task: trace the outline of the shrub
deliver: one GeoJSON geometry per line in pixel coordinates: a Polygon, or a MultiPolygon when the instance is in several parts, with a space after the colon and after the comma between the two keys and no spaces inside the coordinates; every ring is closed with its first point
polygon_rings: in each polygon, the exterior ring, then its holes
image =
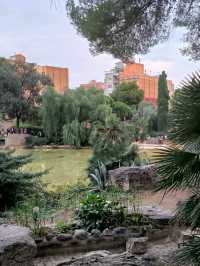
{"type": "Polygon", "coordinates": [[[108,201],[104,195],[100,194],[93,194],[91,193],[87,195],[87,196],[81,203],[80,208],[78,212],[75,217],[76,219],[80,220],[80,221],[82,225],[86,230],[90,231],[93,229],[98,229],[101,231],[112,226],[116,226],[121,224],[125,221],[125,217],[126,217],[124,208],[119,206],[118,203],[108,201]]]}
{"type": "Polygon", "coordinates": [[[44,137],[32,136],[28,136],[26,139],[26,144],[27,148],[31,148],[35,146],[39,146],[48,144],[48,140],[44,137]]]}

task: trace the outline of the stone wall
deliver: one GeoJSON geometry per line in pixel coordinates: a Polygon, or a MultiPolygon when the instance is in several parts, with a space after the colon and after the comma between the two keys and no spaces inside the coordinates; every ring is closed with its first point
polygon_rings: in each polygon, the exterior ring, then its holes
{"type": "Polygon", "coordinates": [[[5,140],[5,147],[10,147],[25,146],[26,142],[26,138],[30,135],[26,134],[8,134],[8,135],[5,140]]]}
{"type": "Polygon", "coordinates": [[[155,172],[155,167],[152,165],[146,165],[148,166],[128,167],[121,167],[117,169],[109,171],[109,179],[112,185],[114,185],[120,187],[125,191],[127,191],[132,189],[136,187],[140,187],[141,186],[145,188],[149,188],[151,187],[156,183],[157,179],[155,172]]]}

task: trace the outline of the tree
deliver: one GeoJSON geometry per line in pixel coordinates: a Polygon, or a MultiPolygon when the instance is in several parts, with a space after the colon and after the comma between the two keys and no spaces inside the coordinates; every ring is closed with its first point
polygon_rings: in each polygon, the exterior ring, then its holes
{"type": "Polygon", "coordinates": [[[159,76],[158,87],[158,95],[157,106],[158,104],[157,111],[158,127],[158,131],[163,133],[167,131],[168,110],[169,106],[168,107],[169,98],[169,94],[167,84],[167,76],[165,72],[163,71],[161,75],[159,76]]]}
{"type": "Polygon", "coordinates": [[[105,123],[98,123],[94,128],[91,134],[90,138],[90,142],[93,148],[93,157],[95,157],[95,160],[103,162],[106,165],[113,162],[119,161],[121,157],[125,152],[130,144],[131,140],[126,127],[119,119],[116,115],[112,114],[106,119],[105,123]]]}
{"type": "MultiPolygon", "coordinates": [[[[169,131],[168,135],[171,145],[166,148],[161,150],[159,155],[156,156],[157,169],[158,175],[163,178],[158,184],[158,190],[165,190],[166,192],[180,190],[189,190],[193,191],[192,195],[185,201],[181,205],[178,209],[177,218],[180,221],[190,225],[193,231],[200,226],[200,125],[199,121],[200,105],[200,74],[195,74],[185,82],[184,81],[182,88],[178,93],[169,114],[169,131]]],[[[200,243],[199,238],[194,238],[193,240],[188,242],[179,254],[179,260],[182,260],[179,265],[188,265],[192,262],[192,265],[200,265],[200,243]]]]}
{"type": "Polygon", "coordinates": [[[177,27],[184,27],[185,31],[184,40],[186,45],[182,52],[195,60],[200,60],[200,52],[199,25],[200,13],[199,0],[137,0],[127,1],[107,0],[103,1],[89,0],[66,0],[67,13],[77,31],[89,41],[91,50],[95,54],[106,52],[111,53],[114,57],[119,58],[125,61],[130,57],[136,54],[144,54],[148,52],[151,47],[159,43],[168,39],[171,30],[177,27]]]}
{"type": "Polygon", "coordinates": [[[37,188],[37,178],[42,174],[32,174],[24,172],[21,169],[24,165],[31,161],[29,156],[14,156],[10,153],[0,152],[0,210],[3,211],[8,208],[15,206],[17,202],[21,201],[27,196],[32,195],[37,188]]]}
{"type": "Polygon", "coordinates": [[[63,112],[64,112],[64,108],[63,106],[64,102],[62,100],[62,96],[56,93],[56,92],[53,87],[48,87],[42,97],[41,113],[42,119],[42,124],[45,135],[47,138],[49,142],[53,142],[57,143],[61,141],[62,138],[63,126],[65,122],[65,118],[63,112]]]}
{"type": "Polygon", "coordinates": [[[115,101],[119,101],[124,103],[130,106],[134,106],[134,105],[138,106],[138,104],[142,101],[144,96],[144,92],[141,90],[139,88],[135,82],[124,82],[117,86],[112,93],[111,96],[115,101]]]}
{"type": "Polygon", "coordinates": [[[132,109],[126,104],[122,102],[116,101],[118,102],[114,102],[113,105],[113,113],[115,113],[122,121],[124,120],[131,119],[132,117],[132,109]]]}
{"type": "Polygon", "coordinates": [[[52,83],[51,82],[50,79],[44,75],[40,74],[37,72],[34,64],[29,64],[17,62],[12,64],[9,63],[5,60],[0,60],[0,106],[1,112],[5,113],[12,119],[16,119],[16,124],[18,128],[19,126],[20,120],[27,120],[29,121],[34,120],[37,115],[38,107],[40,100],[40,93],[43,87],[52,83]]]}

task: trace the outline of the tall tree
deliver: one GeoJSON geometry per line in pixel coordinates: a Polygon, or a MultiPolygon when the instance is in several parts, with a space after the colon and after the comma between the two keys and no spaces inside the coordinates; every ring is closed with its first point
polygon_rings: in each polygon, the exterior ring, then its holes
{"type": "Polygon", "coordinates": [[[159,75],[158,88],[158,96],[157,105],[158,105],[157,109],[158,127],[158,131],[163,133],[167,131],[168,112],[169,106],[169,93],[167,85],[167,76],[164,70],[160,76],[159,75]]]}
{"type": "Polygon", "coordinates": [[[38,106],[40,99],[40,93],[43,87],[52,83],[47,76],[40,74],[37,72],[34,64],[30,64],[18,62],[10,64],[5,60],[1,60],[0,63],[0,108],[1,112],[5,113],[12,119],[16,119],[16,124],[18,128],[19,126],[20,120],[34,120],[35,116],[37,116],[38,106]]]}
{"type": "Polygon", "coordinates": [[[200,60],[200,40],[199,35],[200,29],[199,25],[200,13],[200,9],[199,0],[126,0],[106,0],[102,1],[92,0],[66,0],[67,13],[71,19],[72,23],[80,34],[87,38],[90,44],[91,52],[98,53],[106,52],[110,53],[116,57],[125,60],[135,54],[144,54],[148,52],[149,48],[167,39],[172,29],[178,27],[184,27],[185,31],[184,40],[186,45],[182,52],[195,60],[200,60]]]}
{"type": "Polygon", "coordinates": [[[48,141],[53,142],[60,142],[60,141],[62,137],[63,126],[65,122],[65,118],[63,113],[64,109],[63,105],[64,103],[62,100],[62,96],[56,93],[53,87],[48,87],[44,94],[43,93],[42,99],[41,112],[43,129],[46,137],[47,137],[48,141]]]}
{"type": "Polygon", "coordinates": [[[122,83],[115,88],[111,95],[112,98],[116,101],[122,102],[130,106],[134,106],[134,105],[138,106],[138,104],[142,101],[144,97],[144,93],[143,91],[139,89],[138,85],[134,82],[125,82],[123,83],[122,83]]]}

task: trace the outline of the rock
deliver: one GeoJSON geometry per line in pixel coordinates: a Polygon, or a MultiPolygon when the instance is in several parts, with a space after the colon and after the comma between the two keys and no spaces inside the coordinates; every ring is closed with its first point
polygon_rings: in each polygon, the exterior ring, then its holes
{"type": "Polygon", "coordinates": [[[105,229],[104,230],[102,234],[104,236],[112,236],[113,234],[111,229],[107,228],[105,229]]]}
{"type": "Polygon", "coordinates": [[[96,238],[100,238],[101,236],[101,234],[100,230],[96,229],[93,229],[91,232],[92,237],[96,238]]]}
{"type": "Polygon", "coordinates": [[[27,228],[22,227],[13,225],[8,225],[2,224],[4,225],[0,225],[0,265],[3,266],[29,266],[33,265],[32,263],[33,259],[36,254],[37,250],[35,242],[32,237],[31,235],[31,231],[27,228]]]}
{"type": "Polygon", "coordinates": [[[48,241],[52,240],[55,236],[56,235],[52,233],[48,233],[46,236],[46,240],[48,241]]]}
{"type": "Polygon", "coordinates": [[[155,172],[155,167],[152,165],[146,165],[148,166],[128,167],[121,167],[117,169],[109,171],[109,178],[111,182],[111,184],[120,187],[125,191],[129,190],[133,188],[141,185],[147,188],[151,186],[156,183],[157,179],[155,172]]]}
{"type": "Polygon", "coordinates": [[[41,237],[37,237],[34,239],[36,244],[43,242],[43,238],[41,237]]]}
{"type": "Polygon", "coordinates": [[[160,208],[159,206],[142,206],[140,209],[141,214],[142,214],[147,217],[154,223],[160,225],[168,225],[171,220],[173,219],[175,214],[172,211],[160,208]]]}
{"type": "Polygon", "coordinates": [[[118,228],[114,228],[112,232],[113,236],[116,237],[127,237],[128,233],[128,229],[125,227],[116,227],[118,228]]]}
{"type": "Polygon", "coordinates": [[[92,252],[87,254],[80,258],[74,258],[70,259],[66,262],[57,264],[56,266],[87,266],[85,265],[92,266],[140,266],[145,265],[140,263],[142,260],[133,256],[124,253],[122,254],[113,255],[109,252],[105,251],[99,251],[95,252],[92,252]]]}
{"type": "Polygon", "coordinates": [[[74,238],[78,240],[84,240],[88,239],[88,234],[85,230],[81,229],[76,229],[78,230],[75,230],[74,234],[74,238]]]}
{"type": "Polygon", "coordinates": [[[56,235],[58,236],[56,237],[58,241],[68,241],[72,239],[73,238],[71,234],[58,234],[60,235],[56,235]]]}
{"type": "Polygon", "coordinates": [[[148,238],[144,237],[140,237],[142,238],[132,238],[128,239],[127,243],[126,244],[126,251],[131,254],[134,255],[132,254],[137,254],[137,255],[141,254],[145,254],[147,250],[147,244],[148,238]]]}

